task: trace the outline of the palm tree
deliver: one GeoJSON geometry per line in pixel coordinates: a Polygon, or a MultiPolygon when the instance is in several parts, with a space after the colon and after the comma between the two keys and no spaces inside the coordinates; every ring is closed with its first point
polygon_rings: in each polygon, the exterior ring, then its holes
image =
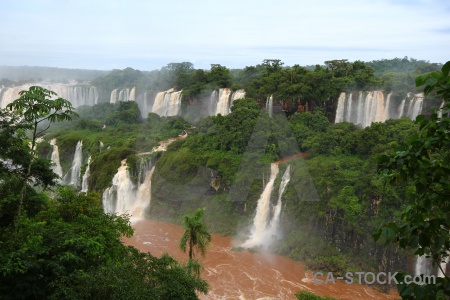
{"type": "Polygon", "coordinates": [[[186,252],[186,245],[189,241],[189,258],[190,260],[194,257],[193,251],[194,247],[204,256],[206,251],[206,247],[210,244],[211,240],[211,235],[207,230],[205,225],[203,224],[202,219],[204,212],[204,208],[199,208],[201,209],[196,210],[192,216],[188,216],[188,215],[184,217],[184,232],[181,238],[180,243],[180,249],[184,252],[186,252]]]}

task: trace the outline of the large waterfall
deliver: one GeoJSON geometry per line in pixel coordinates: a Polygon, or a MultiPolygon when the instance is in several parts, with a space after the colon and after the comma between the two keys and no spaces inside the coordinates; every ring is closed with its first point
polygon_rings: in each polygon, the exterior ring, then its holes
{"type": "Polygon", "coordinates": [[[174,91],[174,89],[170,89],[167,91],[157,93],[153,106],[151,111],[161,116],[175,116],[179,114],[181,106],[181,102],[182,98],[181,91],[174,91]]]}
{"type": "Polygon", "coordinates": [[[74,155],[74,157],[71,168],[68,174],[66,174],[65,179],[64,181],[69,184],[73,185],[75,187],[79,187],[80,185],[80,174],[82,162],[82,142],[81,140],[77,143],[74,155]]]}
{"type": "Polygon", "coordinates": [[[215,114],[227,115],[229,112],[229,106],[230,102],[231,90],[228,88],[221,88],[223,89],[219,89],[219,94],[218,101],[217,101],[215,114]]]}
{"type": "Polygon", "coordinates": [[[127,88],[122,89],[120,90],[116,89],[112,90],[110,97],[110,103],[114,104],[115,103],[118,101],[134,101],[136,97],[136,93],[135,88],[134,86],[131,90],[127,88]]]}
{"type": "Polygon", "coordinates": [[[279,172],[279,168],[277,163],[271,163],[271,174],[269,180],[264,189],[258,201],[256,211],[251,230],[249,239],[240,246],[248,248],[261,245],[268,246],[274,239],[277,236],[282,204],[281,198],[286,187],[290,180],[290,167],[287,168],[282,178],[279,189],[277,204],[271,210],[271,196],[274,186],[275,181],[279,172]]]}
{"type": "Polygon", "coordinates": [[[81,192],[87,193],[88,191],[88,181],[90,176],[90,172],[91,156],[89,156],[86,169],[84,174],[83,175],[82,179],[81,192]]]}
{"type": "Polygon", "coordinates": [[[135,186],[131,180],[130,173],[126,164],[126,160],[122,160],[120,168],[119,166],[118,171],[114,176],[112,182],[112,186],[104,191],[102,198],[103,208],[106,213],[113,213],[120,214],[129,213],[132,222],[138,221],[144,217],[145,209],[150,205],[151,191],[151,180],[154,169],[154,167],[147,166],[145,170],[139,170],[144,172],[144,179],[142,183],[138,179],[138,187],[135,186]]]}
{"type": "Polygon", "coordinates": [[[20,97],[19,92],[23,90],[28,90],[32,86],[39,86],[57,93],[57,97],[61,97],[70,101],[74,107],[78,107],[82,105],[93,105],[98,103],[98,92],[96,87],[87,85],[65,84],[56,84],[36,83],[31,84],[26,84],[19,86],[4,88],[0,90],[0,108],[4,108],[7,105],[20,97]]]}
{"type": "Polygon", "coordinates": [[[421,113],[424,97],[422,93],[415,95],[409,92],[406,96],[398,105],[391,100],[391,93],[386,96],[380,91],[374,91],[365,93],[361,92],[357,93],[350,93],[347,97],[346,93],[341,93],[338,102],[336,113],[335,123],[344,122],[350,122],[365,127],[370,126],[372,122],[383,122],[389,119],[397,119],[401,117],[407,117],[411,119],[414,119],[421,113]]]}
{"type": "Polygon", "coordinates": [[[234,101],[240,99],[245,98],[245,91],[241,89],[236,91],[232,93],[229,88],[222,88],[217,91],[214,90],[211,94],[208,105],[208,114],[211,115],[219,115],[217,114],[226,115],[231,112],[231,108],[234,101]]]}
{"type": "Polygon", "coordinates": [[[53,150],[51,156],[51,161],[52,161],[54,165],[52,167],[53,172],[59,176],[61,179],[63,175],[63,173],[62,168],[60,162],[58,145],[57,147],[56,143],[56,139],[55,138],[50,141],[50,145],[54,146],[53,147],[53,150]]]}

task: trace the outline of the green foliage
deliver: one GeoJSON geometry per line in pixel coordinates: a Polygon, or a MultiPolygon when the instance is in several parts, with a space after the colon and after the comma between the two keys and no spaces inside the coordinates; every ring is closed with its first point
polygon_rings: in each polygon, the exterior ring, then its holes
{"type": "Polygon", "coordinates": [[[346,221],[352,224],[356,224],[357,221],[362,209],[361,205],[358,198],[355,194],[354,188],[351,186],[345,186],[339,192],[338,196],[330,199],[330,207],[338,210],[342,210],[346,221]]]}
{"type": "Polygon", "coordinates": [[[295,137],[297,141],[298,145],[302,145],[305,140],[309,137],[314,135],[320,132],[326,132],[329,128],[330,124],[328,119],[323,114],[319,113],[313,114],[309,112],[305,112],[303,113],[295,113],[289,117],[289,122],[292,132],[295,137]]]}
{"type": "Polygon", "coordinates": [[[37,124],[48,120],[52,123],[67,120],[71,120],[73,116],[78,116],[78,114],[73,111],[73,107],[69,101],[61,98],[51,99],[56,93],[38,86],[31,86],[28,91],[23,91],[19,92],[20,98],[7,105],[7,109],[14,110],[22,116],[24,117],[25,121],[37,126],[37,124]]]}
{"type": "Polygon", "coordinates": [[[319,296],[307,291],[300,291],[295,294],[295,295],[298,300],[334,300],[337,298],[319,296]]]}
{"type": "MultiPolygon", "coordinates": [[[[394,154],[381,156],[379,160],[379,173],[384,180],[392,184],[405,183],[413,187],[413,191],[410,195],[410,204],[402,211],[401,222],[384,223],[374,234],[375,241],[381,239],[388,243],[397,243],[400,248],[411,249],[419,256],[426,255],[431,257],[437,266],[448,257],[450,248],[449,219],[450,171],[449,167],[450,163],[450,119],[448,115],[450,107],[448,103],[441,112],[442,117],[438,117],[437,113],[433,114],[429,120],[422,116],[417,117],[416,122],[420,127],[419,133],[413,136],[406,147],[394,154]]],[[[404,299],[421,299],[442,298],[450,296],[449,279],[446,275],[444,279],[438,279],[437,285],[424,285],[420,286],[416,284],[398,286],[400,294],[404,299]]],[[[441,72],[434,72],[418,77],[416,81],[417,86],[425,85],[424,90],[425,94],[429,94],[434,91],[448,102],[450,98],[450,62],[446,62],[442,68],[441,72]]]]}
{"type": "Polygon", "coordinates": [[[77,271],[68,276],[61,278],[54,283],[55,291],[49,299],[155,299],[198,299],[195,291],[206,294],[208,290],[208,286],[206,282],[196,277],[190,275],[188,270],[185,266],[181,265],[165,253],[161,258],[157,258],[148,253],[140,253],[135,249],[130,247],[127,254],[123,256],[120,263],[111,263],[98,268],[93,268],[86,271],[77,271]]]}
{"type": "Polygon", "coordinates": [[[49,202],[47,208],[43,209],[33,218],[23,218],[21,229],[16,236],[11,237],[6,230],[0,228],[0,242],[2,246],[0,253],[0,298],[5,299],[139,299],[197,299],[195,291],[206,293],[208,289],[207,283],[198,277],[190,275],[190,269],[166,255],[159,259],[147,254],[139,253],[135,248],[124,246],[120,240],[123,236],[131,236],[133,232],[127,216],[117,216],[103,213],[99,194],[77,194],[69,188],[62,188],[57,193],[55,199],[49,202]]]}
{"type": "Polygon", "coordinates": [[[204,256],[207,248],[211,241],[211,236],[206,227],[203,223],[202,218],[204,213],[204,209],[199,209],[194,212],[192,216],[185,216],[183,224],[184,226],[184,232],[180,240],[180,249],[184,252],[186,252],[186,244],[189,243],[189,259],[192,260],[194,253],[194,247],[199,251],[202,256],[204,256]]]}
{"type": "MultiPolygon", "coordinates": [[[[36,169],[39,173],[44,174],[44,186],[54,184],[55,174],[45,174],[45,170],[49,170],[49,161],[35,160],[35,149],[37,137],[45,133],[52,123],[67,120],[71,120],[73,116],[79,116],[73,111],[73,107],[69,101],[61,98],[51,99],[56,93],[38,86],[31,86],[28,91],[19,91],[20,97],[6,106],[6,109],[13,110],[22,117],[21,122],[26,123],[23,127],[31,130],[31,156],[28,157],[28,162],[24,166],[27,170],[23,172],[22,177],[23,182],[19,199],[15,227],[15,233],[18,229],[22,215],[22,210],[26,196],[26,193],[29,181],[36,169]],[[48,126],[44,129],[38,131],[38,125],[43,122],[48,122],[48,126]]],[[[36,184],[42,183],[37,181],[36,184]]]]}

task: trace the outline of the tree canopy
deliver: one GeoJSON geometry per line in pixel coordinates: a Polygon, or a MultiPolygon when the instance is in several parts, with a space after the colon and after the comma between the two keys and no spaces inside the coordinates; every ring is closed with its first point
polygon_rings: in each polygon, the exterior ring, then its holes
{"type": "MultiPolygon", "coordinates": [[[[440,111],[436,112],[428,119],[423,116],[418,116],[416,120],[420,127],[419,133],[411,137],[406,147],[392,155],[385,155],[380,158],[379,165],[379,172],[386,181],[395,184],[402,181],[413,187],[413,191],[410,195],[410,203],[401,214],[401,222],[383,224],[374,235],[375,239],[383,239],[388,243],[398,243],[399,247],[413,250],[416,255],[431,257],[435,266],[441,268],[440,264],[448,259],[450,246],[450,201],[450,120],[449,116],[450,108],[450,60],[442,67],[441,72],[433,72],[416,78],[416,84],[420,86],[424,85],[425,95],[435,91],[438,95],[442,95],[446,104],[440,111]]],[[[438,278],[436,285],[399,284],[399,292],[404,299],[443,299],[450,295],[450,285],[448,276],[443,269],[444,278],[438,278]]]]}

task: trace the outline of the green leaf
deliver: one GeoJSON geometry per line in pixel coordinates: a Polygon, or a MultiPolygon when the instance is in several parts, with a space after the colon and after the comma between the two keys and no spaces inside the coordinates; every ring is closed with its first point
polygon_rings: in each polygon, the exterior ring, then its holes
{"type": "Polygon", "coordinates": [[[450,61],[448,61],[443,65],[442,69],[442,72],[443,76],[447,77],[449,75],[450,69],[450,61]]]}
{"type": "Polygon", "coordinates": [[[416,77],[415,81],[416,85],[416,87],[418,87],[424,85],[426,81],[430,76],[429,74],[426,74],[416,77]]]}

